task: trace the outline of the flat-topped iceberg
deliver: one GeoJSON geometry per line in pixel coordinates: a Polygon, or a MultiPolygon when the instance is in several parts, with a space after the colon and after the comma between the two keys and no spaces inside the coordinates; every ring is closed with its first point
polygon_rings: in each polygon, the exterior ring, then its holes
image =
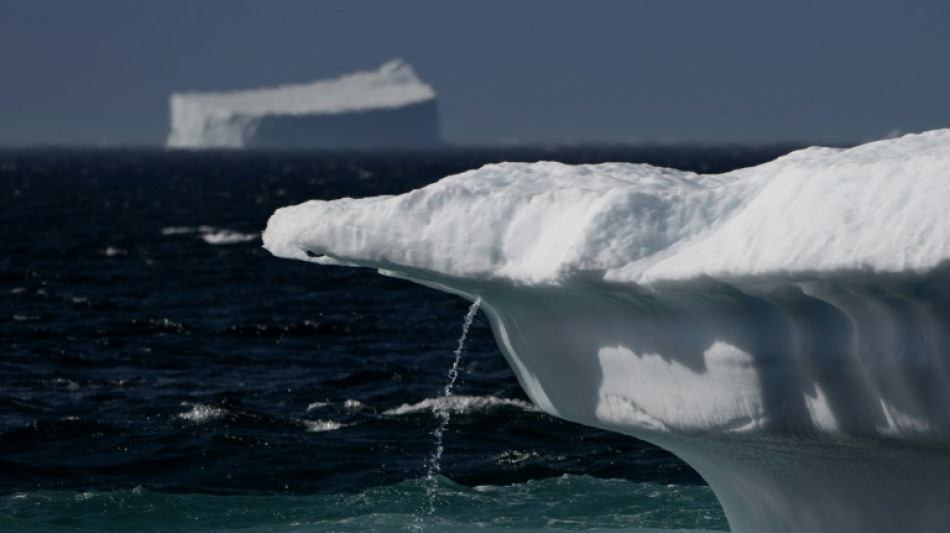
{"type": "Polygon", "coordinates": [[[950,129],[840,149],[812,147],[759,166],[712,176],[635,164],[565,165],[550,162],[497,164],[460,174],[401,196],[310,202],[276,211],[263,236],[265,247],[276,255],[324,264],[366,266],[481,302],[501,348],[531,399],[545,411],[569,420],[626,433],[663,446],[689,462],[715,489],[734,532],[943,530],[950,517],[944,498],[950,491],[950,213],[950,129]]]}
{"type": "Polygon", "coordinates": [[[209,93],[178,93],[170,96],[171,130],[167,143],[170,148],[234,148],[257,147],[294,148],[393,148],[434,146],[440,143],[436,95],[431,87],[419,79],[408,64],[400,60],[394,60],[373,71],[355,73],[338,78],[310,83],[241,91],[209,93]]]}

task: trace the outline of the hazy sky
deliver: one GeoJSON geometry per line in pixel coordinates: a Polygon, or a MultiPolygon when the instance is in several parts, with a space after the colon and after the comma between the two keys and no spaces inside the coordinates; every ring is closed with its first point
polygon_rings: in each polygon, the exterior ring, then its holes
{"type": "Polygon", "coordinates": [[[308,81],[376,67],[395,56],[407,60],[438,93],[445,139],[454,143],[534,143],[698,141],[703,142],[850,142],[883,137],[895,132],[950,127],[950,1],[838,1],[626,0],[622,1],[510,0],[487,1],[417,0],[1,0],[0,5],[0,145],[59,144],[163,144],[168,128],[168,95],[174,91],[239,89],[308,81]]]}

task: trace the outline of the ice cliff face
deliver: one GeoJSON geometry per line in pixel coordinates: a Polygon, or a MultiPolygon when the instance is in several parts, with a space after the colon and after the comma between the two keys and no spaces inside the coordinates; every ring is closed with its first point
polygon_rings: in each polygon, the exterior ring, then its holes
{"type": "Polygon", "coordinates": [[[489,165],[400,196],[310,202],[276,211],[263,235],[265,247],[276,255],[324,264],[366,266],[481,302],[502,350],[532,401],[555,416],[636,436],[672,450],[698,470],[717,493],[734,532],[835,532],[940,531],[950,519],[943,495],[950,493],[950,270],[950,129],[866,144],[850,149],[809,148],[760,166],[719,175],[704,175],[633,164],[568,166],[555,163],[489,165]]]}
{"type": "Polygon", "coordinates": [[[304,84],[235,92],[173,94],[170,100],[171,114],[171,131],[167,145],[176,148],[234,148],[257,147],[324,148],[389,148],[434,146],[440,142],[437,101],[433,89],[418,78],[410,66],[400,60],[394,60],[371,72],[362,72],[335,79],[304,84]]]}

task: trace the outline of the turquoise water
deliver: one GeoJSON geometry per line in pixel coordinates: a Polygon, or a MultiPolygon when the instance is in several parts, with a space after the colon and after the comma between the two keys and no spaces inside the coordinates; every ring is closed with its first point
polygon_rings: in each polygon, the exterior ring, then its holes
{"type": "Polygon", "coordinates": [[[429,514],[424,478],[353,494],[321,495],[270,495],[232,496],[158,493],[142,489],[106,492],[39,492],[10,494],[0,497],[0,532],[83,532],[120,531],[153,532],[226,531],[363,532],[428,531],[439,532],[564,530],[613,531],[727,530],[727,523],[711,490],[703,486],[662,485],[568,475],[505,486],[465,487],[440,477],[433,514],[429,514]]]}

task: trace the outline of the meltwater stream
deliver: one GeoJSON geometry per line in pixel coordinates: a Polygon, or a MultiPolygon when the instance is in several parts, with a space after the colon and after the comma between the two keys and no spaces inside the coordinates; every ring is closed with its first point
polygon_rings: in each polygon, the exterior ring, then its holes
{"type": "MultiPolygon", "coordinates": [[[[435,499],[438,486],[438,476],[441,470],[441,459],[444,451],[443,440],[444,433],[450,421],[451,415],[448,404],[444,402],[435,405],[434,413],[440,422],[433,433],[435,440],[435,447],[430,457],[426,479],[426,497],[427,505],[426,514],[431,515],[435,513],[435,499]]],[[[459,373],[459,365],[463,354],[468,333],[475,316],[480,306],[481,301],[478,297],[470,307],[464,319],[462,329],[454,355],[453,363],[448,373],[442,396],[446,399],[450,398],[459,373]]],[[[421,531],[421,524],[417,524],[421,531]]]]}

